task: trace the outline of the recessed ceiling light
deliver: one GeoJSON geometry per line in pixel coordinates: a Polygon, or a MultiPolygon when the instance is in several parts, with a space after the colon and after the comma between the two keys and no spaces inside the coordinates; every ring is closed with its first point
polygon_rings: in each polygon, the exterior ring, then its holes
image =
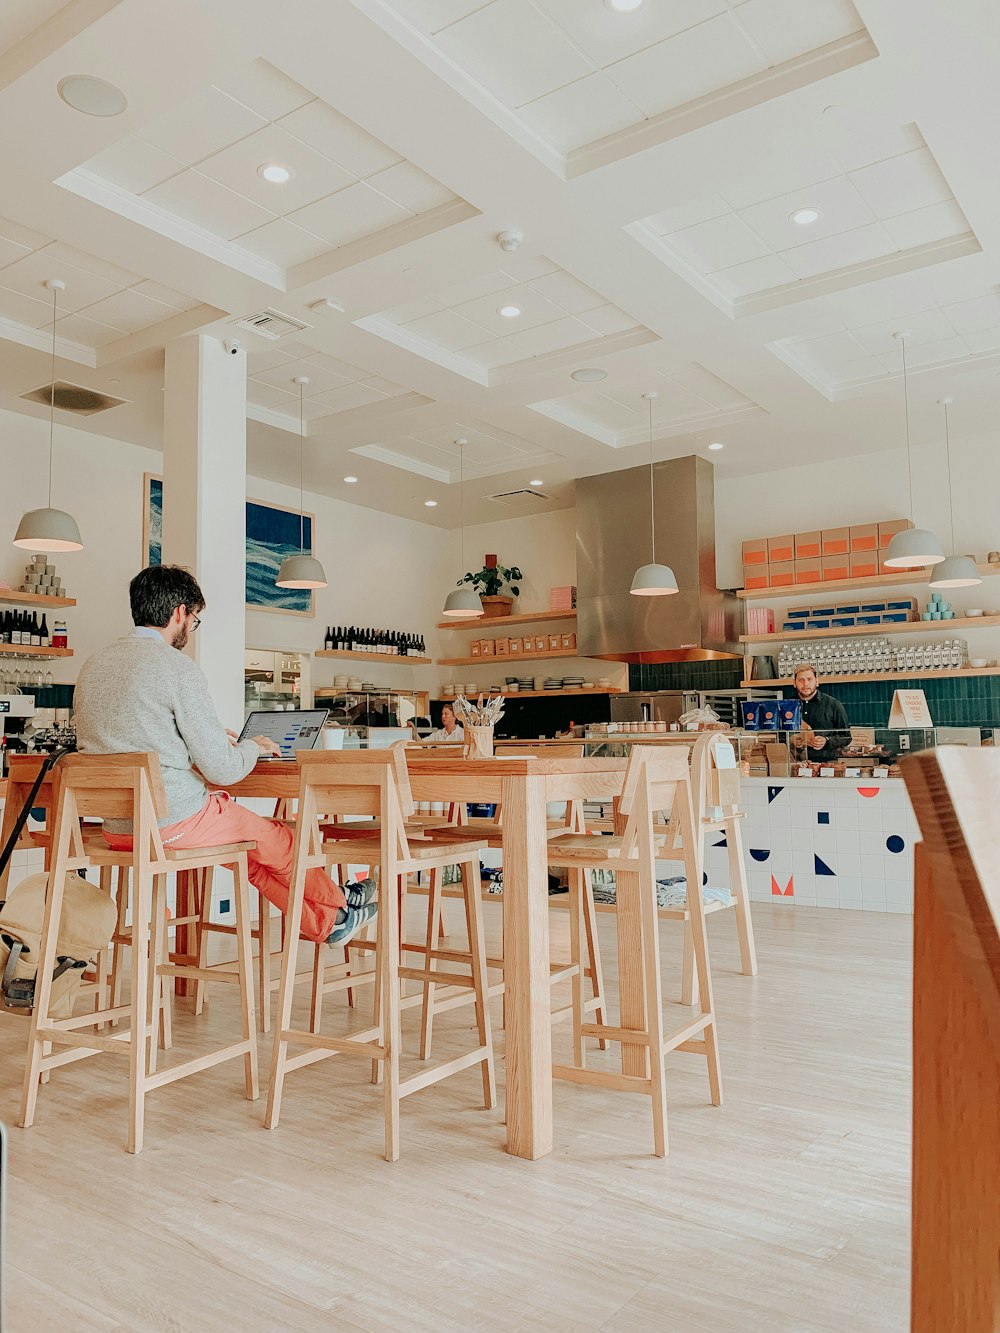
{"type": "Polygon", "coordinates": [[[820,211],[811,207],[806,207],[793,211],[790,215],[790,220],[796,224],[806,226],[814,223],[820,218],[820,211]]]}
{"type": "Polygon", "coordinates": [[[424,500],[425,507],[437,507],[438,502],[432,499],[424,500]]]}
{"type": "Polygon", "coordinates": [[[607,372],[601,369],[595,368],[582,368],[572,372],[571,376],[575,381],[582,382],[597,382],[607,378],[607,372]]]}
{"type": "Polygon", "coordinates": [[[502,317],[509,318],[516,318],[522,314],[522,308],[516,305],[511,304],[502,306],[498,308],[498,312],[502,317]]]}
{"type": "Polygon", "coordinates": [[[343,477],[343,481],[347,484],[351,484],[352,485],[357,483],[358,479],[356,476],[349,475],[343,477]]]}
{"type": "Polygon", "coordinates": [[[127,108],[127,100],[124,93],[114,85],[102,79],[87,75],[70,75],[61,80],[57,86],[58,95],[67,105],[84,114],[102,117],[121,115],[127,108]]]}
{"type": "Polygon", "coordinates": [[[639,8],[644,0],[605,0],[606,7],[611,10],[617,12],[631,12],[639,8]]]}
{"type": "Polygon", "coordinates": [[[708,449],[712,451],[716,451],[724,449],[726,447],[724,443],[720,442],[713,442],[708,445],[708,449]]]}
{"type": "Polygon", "coordinates": [[[290,167],[280,163],[265,163],[258,167],[257,174],[268,183],[277,184],[283,184],[292,179],[295,173],[290,167]]]}
{"type": "Polygon", "coordinates": [[[534,479],[529,482],[529,485],[534,486],[540,486],[544,484],[542,479],[534,479]]]}

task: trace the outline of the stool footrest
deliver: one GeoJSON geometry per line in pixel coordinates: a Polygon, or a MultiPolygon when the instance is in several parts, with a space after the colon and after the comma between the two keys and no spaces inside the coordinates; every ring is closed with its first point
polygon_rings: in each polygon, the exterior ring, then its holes
{"type": "Polygon", "coordinates": [[[143,1083],[147,1092],[234,1058],[248,1054],[256,1042],[256,1037],[239,1042],[145,1077],[143,1083]]]}
{"type": "Polygon", "coordinates": [[[595,1024],[582,1024],[580,1033],[585,1037],[607,1040],[628,1044],[647,1046],[651,1043],[648,1033],[638,1030],[595,1024]]]}
{"type": "Polygon", "coordinates": [[[380,1028],[373,1027],[348,1037],[336,1037],[294,1029],[281,1030],[280,1039],[295,1045],[308,1047],[315,1051],[332,1056],[338,1054],[358,1054],[370,1059],[384,1059],[386,1049],[375,1038],[380,1036],[380,1028]]]}
{"type": "MultiPolygon", "coordinates": [[[[683,1049],[688,1040],[715,1022],[713,1013],[701,1015],[668,1036],[663,1043],[662,1050],[664,1054],[676,1049],[683,1049]]],[[[698,1043],[695,1049],[700,1048],[704,1043],[698,1043]]]]}
{"type": "Polygon", "coordinates": [[[604,1071],[578,1068],[573,1066],[553,1065],[552,1074],[554,1078],[577,1083],[617,1090],[650,1095],[652,1085],[650,1079],[604,1071]]]}
{"type": "Polygon", "coordinates": [[[158,975],[180,977],[211,982],[219,982],[238,985],[240,980],[239,972],[235,970],[237,964],[235,960],[231,963],[202,968],[184,964],[159,964],[156,969],[158,975]]]}
{"type": "Polygon", "coordinates": [[[441,985],[447,985],[471,989],[475,986],[474,979],[460,974],[441,971],[437,972],[425,969],[401,967],[397,969],[397,974],[400,979],[410,980],[441,985]]]}
{"type": "Polygon", "coordinates": [[[441,1065],[401,1081],[398,1088],[399,1097],[402,1098],[433,1084],[461,1070],[483,1062],[489,1056],[489,1047],[483,1046],[441,1065]]]}

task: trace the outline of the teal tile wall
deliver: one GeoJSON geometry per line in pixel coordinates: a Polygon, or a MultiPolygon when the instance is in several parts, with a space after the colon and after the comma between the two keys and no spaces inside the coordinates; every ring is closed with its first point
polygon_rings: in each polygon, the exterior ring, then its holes
{"type": "Polygon", "coordinates": [[[706,691],[739,688],[742,676],[743,660],[723,660],[629,665],[629,689],[635,691],[682,690],[706,691]]]}
{"type": "Polygon", "coordinates": [[[947,726],[975,725],[986,726],[1000,726],[1000,677],[979,676],[962,679],[923,677],[887,682],[881,681],[820,684],[821,689],[842,700],[851,724],[862,726],[884,727],[888,720],[894,689],[922,689],[927,699],[931,717],[936,725],[947,726]]]}

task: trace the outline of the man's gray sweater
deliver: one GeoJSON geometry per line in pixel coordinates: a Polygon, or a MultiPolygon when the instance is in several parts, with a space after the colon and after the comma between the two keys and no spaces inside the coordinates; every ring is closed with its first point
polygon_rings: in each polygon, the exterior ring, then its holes
{"type": "Polygon", "coordinates": [[[254,768],[260,751],[250,739],[233,746],[217,716],[203,671],[192,659],[168,646],[159,635],[142,630],[118,640],[91,656],[81,670],[74,697],[76,735],[79,752],[93,754],[152,752],[159,756],[169,812],[161,827],[176,823],[197,813],[207,801],[207,787],[195,767],[211,782],[222,786],[237,783],[254,768]]]}

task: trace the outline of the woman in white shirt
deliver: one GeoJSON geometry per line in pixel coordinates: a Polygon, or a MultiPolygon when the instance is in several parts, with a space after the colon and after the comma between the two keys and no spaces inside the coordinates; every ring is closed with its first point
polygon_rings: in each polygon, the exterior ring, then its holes
{"type": "Polygon", "coordinates": [[[465,738],[462,724],[457,721],[454,709],[451,704],[445,703],[442,708],[442,727],[430,733],[425,739],[434,742],[462,742],[465,738]]]}

